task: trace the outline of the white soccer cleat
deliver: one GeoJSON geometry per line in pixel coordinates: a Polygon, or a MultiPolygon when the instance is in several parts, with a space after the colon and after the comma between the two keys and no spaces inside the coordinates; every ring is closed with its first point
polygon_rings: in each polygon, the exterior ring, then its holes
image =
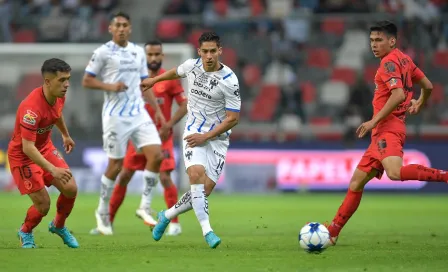
{"type": "Polygon", "coordinates": [[[96,210],[95,215],[97,223],[97,227],[96,229],[100,234],[105,235],[113,235],[113,231],[112,226],[110,222],[110,217],[108,213],[106,214],[101,214],[97,211],[96,210]]]}
{"type": "Polygon", "coordinates": [[[139,210],[136,210],[136,216],[144,221],[144,224],[151,227],[152,229],[157,223],[157,222],[153,217],[150,212],[150,210],[141,209],[137,209],[139,210]]]}
{"type": "Polygon", "coordinates": [[[177,236],[181,234],[182,232],[182,231],[180,223],[170,223],[166,234],[168,236],[177,236]]]}

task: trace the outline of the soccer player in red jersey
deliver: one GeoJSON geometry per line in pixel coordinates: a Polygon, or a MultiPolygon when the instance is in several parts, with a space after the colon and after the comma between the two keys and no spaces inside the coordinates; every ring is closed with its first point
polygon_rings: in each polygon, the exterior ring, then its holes
{"type": "MultiPolygon", "coordinates": [[[[187,100],[179,80],[173,81],[166,81],[158,83],[153,87],[154,94],[167,122],[163,126],[158,125],[158,128],[162,142],[162,149],[164,157],[160,167],[160,181],[164,189],[164,196],[167,207],[169,208],[175,205],[178,199],[177,190],[171,178],[171,171],[175,169],[175,163],[173,149],[173,142],[172,127],[180,120],[184,117],[187,111],[187,100]],[[172,105],[175,99],[179,107],[171,118],[172,105]]],[[[117,211],[124,199],[127,186],[136,171],[144,171],[146,160],[143,154],[137,154],[132,144],[129,144],[126,156],[125,157],[122,170],[119,176],[110,201],[110,221],[113,222],[117,211]]],[[[145,49],[150,77],[154,77],[166,71],[161,67],[164,56],[161,43],[157,41],[152,41],[145,44],[145,49]]],[[[143,220],[146,225],[153,226],[158,222],[148,214],[151,213],[140,213],[139,210],[150,207],[153,192],[156,184],[152,184],[154,185],[143,192],[140,208],[136,212],[137,216],[143,220]]],[[[181,228],[177,217],[171,221],[171,223],[166,235],[177,235],[181,233],[181,228]]],[[[145,106],[151,117],[154,118],[154,111],[147,103],[145,106]]]]}
{"type": "Polygon", "coordinates": [[[66,154],[70,153],[75,145],[68,132],[62,113],[65,101],[65,97],[69,84],[71,67],[62,60],[54,58],[45,61],[40,69],[44,80],[43,86],[35,89],[22,101],[17,110],[16,121],[13,135],[8,147],[8,157],[13,178],[21,194],[29,196],[34,204],[28,209],[25,220],[18,233],[22,248],[35,248],[33,230],[47,214],[50,208],[50,198],[45,186],[54,186],[61,192],[57,201],[57,211],[55,219],[49,223],[49,231],[60,236],[65,244],[72,248],[78,248],[79,244],[75,238],[65,226],[65,222],[73,208],[77,193],[77,186],[68,166],[51,141],[51,132],[54,125],[58,126],[63,138],[63,144],[66,154]]]}
{"type": "Polygon", "coordinates": [[[341,230],[359,206],[365,185],[374,177],[380,179],[384,171],[391,180],[400,181],[415,180],[433,182],[448,182],[448,172],[415,164],[403,166],[403,146],[405,141],[406,131],[405,119],[406,113],[417,114],[424,106],[432,91],[433,85],[424,74],[414,63],[411,58],[396,48],[397,38],[397,27],[389,21],[382,21],[377,23],[370,28],[370,43],[374,56],[381,59],[380,65],[374,80],[376,87],[373,100],[374,115],[372,119],[360,125],[356,132],[359,138],[365,136],[371,130],[371,143],[361,159],[350,181],[348,191],[342,204],[328,228],[331,236],[330,244],[335,245],[341,230]],[[412,99],[412,87],[415,82],[421,87],[421,94],[418,100],[412,99]]]}

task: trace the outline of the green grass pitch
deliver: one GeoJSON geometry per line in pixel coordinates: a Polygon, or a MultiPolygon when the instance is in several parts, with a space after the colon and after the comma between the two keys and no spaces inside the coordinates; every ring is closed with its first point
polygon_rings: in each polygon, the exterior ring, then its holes
{"type": "MultiPolygon", "coordinates": [[[[234,195],[212,195],[209,200],[212,227],[222,240],[222,244],[214,250],[207,247],[193,212],[182,215],[180,219],[183,227],[183,234],[178,237],[165,237],[159,242],[153,241],[150,230],[133,215],[139,202],[139,196],[129,196],[117,214],[114,236],[89,236],[88,232],[95,225],[94,212],[98,202],[98,195],[80,195],[67,225],[74,233],[80,243],[80,249],[68,249],[58,237],[49,233],[46,227],[54,215],[57,195],[52,196],[52,207],[50,213],[35,230],[35,238],[38,249],[20,250],[16,232],[23,220],[30,201],[26,196],[21,197],[16,193],[0,194],[0,271],[146,271],[232,271],[435,271],[448,271],[448,226],[447,197],[442,195],[380,195],[366,193],[359,209],[342,233],[338,245],[318,255],[305,253],[298,246],[298,231],[308,221],[324,221],[332,219],[343,198],[342,194],[234,195]]],[[[162,198],[157,196],[153,206],[159,209],[164,207],[162,198]]]]}

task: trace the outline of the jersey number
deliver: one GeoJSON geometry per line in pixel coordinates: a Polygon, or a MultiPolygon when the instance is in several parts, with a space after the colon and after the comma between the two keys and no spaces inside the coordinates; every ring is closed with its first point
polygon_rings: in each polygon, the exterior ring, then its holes
{"type": "Polygon", "coordinates": [[[215,171],[216,171],[217,174],[221,173],[223,169],[225,162],[225,160],[219,159],[219,161],[215,171]]]}
{"type": "Polygon", "coordinates": [[[22,179],[28,179],[32,177],[32,173],[31,168],[27,165],[19,167],[15,167],[18,168],[20,175],[22,179]]]}

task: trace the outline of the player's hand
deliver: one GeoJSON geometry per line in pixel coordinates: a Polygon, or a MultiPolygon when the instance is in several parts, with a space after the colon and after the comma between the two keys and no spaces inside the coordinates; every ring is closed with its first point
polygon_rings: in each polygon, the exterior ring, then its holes
{"type": "Polygon", "coordinates": [[[362,123],[358,128],[356,131],[356,133],[360,139],[361,138],[363,137],[376,126],[376,123],[372,120],[370,120],[370,121],[362,123]]]}
{"type": "Polygon", "coordinates": [[[183,139],[187,141],[187,147],[191,147],[200,146],[206,142],[207,140],[207,138],[205,134],[202,134],[196,133],[187,136],[183,139]]]}
{"type": "Polygon", "coordinates": [[[418,114],[420,111],[422,107],[421,103],[415,99],[412,99],[410,102],[410,107],[408,109],[409,114],[414,115],[418,114]]]}
{"type": "Polygon", "coordinates": [[[162,141],[166,141],[169,137],[171,133],[171,127],[167,124],[169,123],[165,123],[164,126],[163,124],[159,130],[159,135],[162,141]]]}
{"type": "Polygon", "coordinates": [[[157,125],[164,126],[166,123],[165,117],[164,117],[163,113],[159,110],[158,109],[155,113],[155,121],[157,125]]]}
{"type": "Polygon", "coordinates": [[[63,146],[66,154],[72,153],[71,152],[75,146],[75,142],[73,140],[70,136],[66,137],[63,137],[63,146]]]}
{"type": "Polygon", "coordinates": [[[124,91],[128,89],[128,85],[127,87],[123,82],[116,82],[118,83],[111,84],[111,88],[110,91],[115,92],[120,92],[124,91]]]}
{"type": "Polygon", "coordinates": [[[56,167],[50,171],[51,175],[55,178],[54,179],[61,181],[64,184],[68,183],[72,177],[72,174],[70,170],[68,169],[62,168],[58,168],[56,167]]]}
{"type": "Polygon", "coordinates": [[[156,82],[155,82],[154,78],[146,78],[143,80],[142,81],[140,85],[142,92],[144,92],[149,89],[153,87],[156,82]]]}

